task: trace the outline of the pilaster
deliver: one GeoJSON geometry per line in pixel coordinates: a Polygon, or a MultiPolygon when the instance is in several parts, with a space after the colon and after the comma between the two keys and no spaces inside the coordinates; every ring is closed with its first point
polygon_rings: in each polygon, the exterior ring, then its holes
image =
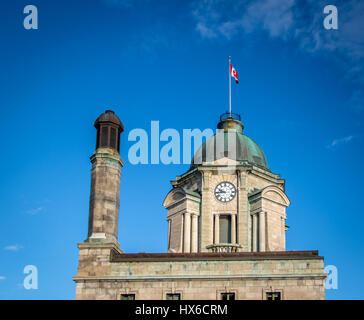
{"type": "Polygon", "coordinates": [[[247,172],[243,170],[237,170],[237,176],[239,185],[238,188],[238,198],[237,219],[238,237],[237,241],[242,247],[241,251],[249,251],[249,247],[250,239],[249,230],[250,220],[247,203],[247,172]]]}
{"type": "Polygon", "coordinates": [[[200,252],[207,252],[206,246],[207,246],[213,243],[213,218],[211,212],[211,206],[212,202],[210,188],[211,172],[205,170],[201,172],[202,176],[202,199],[200,223],[200,230],[201,234],[200,241],[200,252]]]}

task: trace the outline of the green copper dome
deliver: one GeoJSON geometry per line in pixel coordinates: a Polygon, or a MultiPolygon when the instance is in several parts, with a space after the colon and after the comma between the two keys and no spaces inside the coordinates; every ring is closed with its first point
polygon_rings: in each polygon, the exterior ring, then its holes
{"type": "Polygon", "coordinates": [[[243,133],[244,126],[240,120],[240,115],[238,119],[234,119],[231,114],[227,114],[230,116],[224,120],[222,115],[218,126],[219,132],[214,135],[201,144],[199,148],[196,152],[192,160],[191,167],[194,167],[205,162],[211,162],[226,157],[235,160],[241,164],[252,164],[260,167],[269,170],[269,166],[264,153],[257,143],[243,133]]]}

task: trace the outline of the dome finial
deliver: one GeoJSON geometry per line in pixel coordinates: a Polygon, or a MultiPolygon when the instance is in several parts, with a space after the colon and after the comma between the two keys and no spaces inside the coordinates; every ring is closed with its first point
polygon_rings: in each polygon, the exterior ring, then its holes
{"type": "Polygon", "coordinates": [[[240,133],[242,133],[244,128],[244,126],[242,122],[241,121],[241,117],[239,114],[227,112],[220,116],[220,120],[217,126],[218,129],[231,130],[235,130],[240,133]]]}

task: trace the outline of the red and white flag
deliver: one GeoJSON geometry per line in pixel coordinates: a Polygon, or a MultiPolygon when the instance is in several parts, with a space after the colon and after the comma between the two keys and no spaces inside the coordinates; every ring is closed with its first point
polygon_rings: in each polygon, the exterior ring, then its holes
{"type": "Polygon", "coordinates": [[[233,66],[230,64],[230,74],[235,80],[237,84],[239,83],[238,78],[238,74],[233,66]]]}

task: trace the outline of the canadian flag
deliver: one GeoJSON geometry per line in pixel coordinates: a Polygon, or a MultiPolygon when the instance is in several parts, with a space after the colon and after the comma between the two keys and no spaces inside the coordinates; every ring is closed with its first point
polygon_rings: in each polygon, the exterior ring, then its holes
{"type": "Polygon", "coordinates": [[[235,78],[237,84],[239,83],[238,78],[238,74],[233,66],[230,64],[230,75],[234,78],[235,78]]]}

